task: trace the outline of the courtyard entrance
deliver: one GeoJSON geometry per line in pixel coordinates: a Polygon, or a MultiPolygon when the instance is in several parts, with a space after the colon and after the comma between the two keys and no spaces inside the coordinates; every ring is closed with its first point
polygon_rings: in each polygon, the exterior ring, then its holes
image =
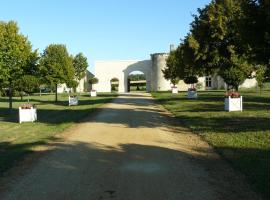
{"type": "Polygon", "coordinates": [[[146,83],[147,85],[145,74],[143,72],[137,71],[133,71],[135,72],[131,72],[128,77],[127,86],[128,89],[126,90],[129,92],[146,92],[146,83]]]}

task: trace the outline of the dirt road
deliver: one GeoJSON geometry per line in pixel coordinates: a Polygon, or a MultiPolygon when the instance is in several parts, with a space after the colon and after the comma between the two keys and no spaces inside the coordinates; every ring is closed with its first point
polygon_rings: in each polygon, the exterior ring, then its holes
{"type": "Polygon", "coordinates": [[[230,167],[215,154],[209,146],[198,137],[184,128],[177,126],[173,118],[168,115],[165,110],[155,104],[149,94],[135,94],[131,95],[121,95],[111,103],[106,105],[98,111],[96,115],[90,117],[86,121],[70,129],[68,138],[56,144],[54,148],[28,169],[24,169],[23,175],[19,176],[10,183],[7,191],[0,194],[0,199],[14,199],[27,200],[34,199],[41,200],[45,199],[56,200],[69,199],[104,200],[108,199],[131,200],[160,200],[203,199],[207,200],[228,199],[257,199],[256,195],[250,190],[241,177],[234,172],[230,167]]]}

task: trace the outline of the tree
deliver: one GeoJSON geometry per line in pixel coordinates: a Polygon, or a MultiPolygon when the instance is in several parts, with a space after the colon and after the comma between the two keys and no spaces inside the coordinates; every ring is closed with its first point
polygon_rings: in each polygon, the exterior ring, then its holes
{"type": "Polygon", "coordinates": [[[93,77],[91,78],[90,78],[88,82],[90,83],[88,84],[97,84],[99,82],[98,78],[94,77],[93,77]]]}
{"type": "Polygon", "coordinates": [[[74,80],[74,76],[75,72],[73,65],[73,61],[67,50],[66,46],[65,45],[57,44],[50,44],[44,51],[40,60],[40,72],[43,78],[43,81],[49,85],[54,86],[55,86],[55,99],[56,103],[58,101],[57,96],[57,86],[60,84],[67,83],[71,83],[72,80],[74,80]]]}
{"type": "Polygon", "coordinates": [[[261,65],[257,66],[256,74],[256,78],[257,84],[260,89],[260,93],[261,95],[261,91],[264,86],[264,84],[266,80],[265,74],[267,69],[265,66],[261,65]]]}
{"type": "Polygon", "coordinates": [[[170,80],[173,85],[175,86],[179,81],[178,66],[179,68],[177,56],[177,51],[171,51],[166,61],[166,68],[163,70],[162,71],[166,80],[170,80]]]}
{"type": "Polygon", "coordinates": [[[27,38],[23,35],[19,33],[19,29],[17,23],[13,21],[8,22],[0,22],[0,79],[1,85],[9,88],[9,108],[12,109],[12,95],[14,87],[15,82],[24,74],[24,69],[31,65],[34,60],[33,57],[34,55],[32,51],[32,47],[30,43],[27,38]]]}
{"type": "MultiPolygon", "coordinates": [[[[23,92],[27,93],[29,97],[29,94],[33,93],[35,89],[39,88],[39,82],[38,78],[32,75],[25,75],[21,77],[20,78],[16,83],[16,85],[15,90],[16,88],[19,92],[20,90],[21,100],[23,96],[23,92]]],[[[29,99],[28,100],[29,102],[29,99]]]]}
{"type": "Polygon", "coordinates": [[[144,74],[131,74],[127,77],[131,80],[129,81],[135,81],[146,80],[146,78],[144,74]]]}
{"type": "Polygon", "coordinates": [[[116,78],[112,78],[110,82],[111,84],[111,91],[115,91],[116,89],[117,86],[118,88],[119,84],[119,80],[116,78]]]}
{"type": "Polygon", "coordinates": [[[184,82],[187,84],[191,84],[191,86],[194,90],[195,87],[194,86],[195,83],[198,83],[198,78],[195,76],[189,76],[184,78],[184,82]]]}
{"type": "Polygon", "coordinates": [[[253,70],[253,66],[249,63],[245,57],[235,55],[234,52],[231,52],[231,57],[227,58],[223,58],[220,62],[221,67],[220,68],[219,75],[223,78],[225,82],[228,86],[227,90],[232,89],[238,91],[239,85],[240,85],[252,74],[253,70]]]}
{"type": "Polygon", "coordinates": [[[73,88],[74,90],[74,92],[76,92],[76,88],[77,88],[79,83],[78,82],[78,81],[71,79],[69,80],[67,80],[66,84],[68,88],[73,88]]]}
{"type": "MultiPolygon", "coordinates": [[[[76,80],[80,81],[81,79],[85,77],[85,75],[88,65],[87,58],[81,53],[80,53],[76,55],[73,60],[73,64],[75,72],[75,76],[76,80]]],[[[77,85],[75,88],[76,89],[77,85]]]]}
{"type": "Polygon", "coordinates": [[[176,50],[171,52],[167,60],[167,64],[165,70],[163,70],[164,76],[167,80],[171,80],[171,81],[174,85],[178,83],[179,80],[184,80],[188,84],[193,84],[198,82],[197,77],[198,76],[203,74],[204,73],[200,70],[203,68],[198,68],[197,65],[197,54],[198,44],[196,40],[194,40],[193,36],[189,34],[178,47],[176,50]],[[195,82],[189,82],[189,80],[193,80],[195,82]],[[196,80],[197,80],[196,82],[194,78],[195,76],[196,80]]]}
{"type": "Polygon", "coordinates": [[[201,67],[206,75],[216,74],[220,75],[231,88],[238,90],[239,85],[252,73],[253,68],[249,60],[250,50],[249,46],[242,39],[239,28],[239,20],[242,14],[240,1],[236,0],[214,0],[203,9],[199,9],[199,16],[195,16],[194,22],[192,23],[191,34],[196,42],[198,43],[196,50],[196,65],[201,67]]]}
{"type": "Polygon", "coordinates": [[[27,65],[23,67],[23,75],[18,78],[15,82],[14,87],[15,90],[19,91],[21,97],[21,101],[23,98],[23,94],[26,93],[27,93],[29,97],[29,93],[30,95],[35,89],[39,88],[40,84],[40,76],[38,67],[37,63],[38,63],[39,58],[37,50],[35,50],[35,51],[31,53],[29,57],[28,63],[27,65]]]}
{"type": "Polygon", "coordinates": [[[98,78],[94,77],[93,77],[91,78],[90,78],[88,82],[89,82],[90,85],[91,83],[91,89],[93,85],[98,83],[99,82],[98,78]]]}
{"type": "Polygon", "coordinates": [[[241,0],[241,6],[243,13],[240,19],[239,27],[241,35],[245,43],[249,45],[251,49],[250,57],[255,64],[256,65],[265,65],[266,69],[265,76],[270,78],[270,0],[241,0]]]}

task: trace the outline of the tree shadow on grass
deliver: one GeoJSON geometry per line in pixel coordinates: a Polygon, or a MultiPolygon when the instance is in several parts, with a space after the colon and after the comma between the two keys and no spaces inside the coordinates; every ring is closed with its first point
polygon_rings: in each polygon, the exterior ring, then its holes
{"type": "MultiPolygon", "coordinates": [[[[100,98],[98,99],[79,100],[79,105],[77,106],[68,106],[68,102],[64,101],[60,101],[56,104],[54,104],[50,101],[36,101],[37,110],[38,118],[38,122],[46,123],[50,124],[51,123],[55,124],[60,123],[77,122],[81,120],[88,115],[94,110],[92,107],[87,108],[83,108],[83,106],[85,106],[90,105],[94,107],[108,102],[112,100],[109,98],[100,98]],[[55,109],[50,109],[44,108],[47,106],[61,106],[60,108],[55,107],[55,109]],[[82,106],[82,108],[79,107],[82,106]]],[[[19,120],[19,113],[18,109],[14,108],[10,110],[9,108],[0,108],[1,112],[0,113],[0,123],[1,121],[8,122],[13,122],[17,123],[19,120]]]]}
{"type": "Polygon", "coordinates": [[[252,186],[257,191],[264,195],[265,198],[268,199],[270,198],[270,190],[269,192],[270,184],[270,149],[242,148],[220,147],[216,147],[216,150],[228,161],[232,164],[234,168],[238,170],[242,173],[247,177],[248,181],[252,186]]]}
{"type": "Polygon", "coordinates": [[[40,141],[32,143],[13,144],[9,143],[11,142],[0,142],[0,177],[2,176],[5,171],[9,169],[20,161],[27,155],[34,152],[32,148],[36,146],[44,145],[47,143],[40,141]]]}
{"type": "Polygon", "coordinates": [[[240,133],[251,132],[270,131],[270,117],[257,117],[235,116],[219,116],[215,117],[205,116],[191,116],[181,115],[183,116],[178,116],[176,117],[177,119],[185,124],[189,127],[197,127],[195,128],[199,130],[199,132],[205,132],[226,133],[240,133]]]}

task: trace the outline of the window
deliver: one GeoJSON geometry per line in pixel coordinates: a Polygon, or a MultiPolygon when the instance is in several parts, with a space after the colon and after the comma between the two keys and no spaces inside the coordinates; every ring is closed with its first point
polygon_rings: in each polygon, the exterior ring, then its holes
{"type": "Polygon", "coordinates": [[[206,77],[206,86],[207,88],[211,88],[212,86],[212,79],[209,75],[209,77],[206,77]]]}

